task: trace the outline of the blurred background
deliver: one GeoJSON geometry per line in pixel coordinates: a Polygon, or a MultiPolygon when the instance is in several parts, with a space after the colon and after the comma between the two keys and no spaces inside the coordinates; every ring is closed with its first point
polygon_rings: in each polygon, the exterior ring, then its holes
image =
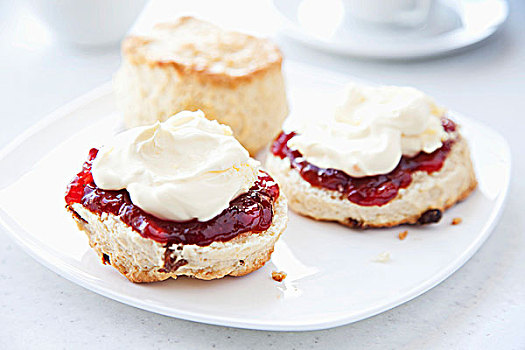
{"type": "Polygon", "coordinates": [[[395,348],[409,344],[411,348],[439,348],[446,343],[448,348],[523,349],[525,344],[523,307],[516,309],[516,303],[525,303],[523,285],[525,270],[521,262],[525,225],[521,212],[525,186],[519,181],[525,165],[520,149],[525,148],[523,114],[525,106],[525,1],[465,0],[390,0],[353,1],[349,0],[239,0],[151,0],[9,0],[0,2],[0,92],[2,99],[0,147],[4,146],[20,133],[57,108],[111,79],[120,62],[119,41],[127,31],[146,32],[156,22],[169,20],[185,14],[192,14],[226,27],[272,38],[278,43],[287,61],[296,61],[318,66],[377,83],[414,86],[434,97],[441,104],[488,124],[506,137],[513,151],[513,176],[510,199],[501,223],[487,243],[473,259],[444,283],[416,300],[368,320],[331,330],[311,333],[274,333],[227,329],[171,319],[121,305],[76,286],[36,263],[4,235],[0,235],[0,288],[3,300],[1,312],[20,312],[17,325],[10,324],[0,315],[0,339],[11,338],[15,345],[61,344],[68,349],[73,345],[103,345],[109,337],[118,346],[152,346],[184,344],[192,348],[207,348],[211,343],[225,349],[235,345],[245,348],[277,346],[323,348],[353,344],[360,348],[395,348]],[[78,339],[61,330],[61,320],[75,325],[69,328],[82,336],[78,339]],[[21,330],[32,330],[31,340],[21,330]],[[32,271],[32,281],[22,277],[32,271]],[[176,336],[169,338],[173,329],[178,329],[176,336]],[[95,311],[88,305],[99,305],[95,311]]]}
{"type": "MultiPolygon", "coordinates": [[[[492,32],[470,18],[470,30],[457,30],[458,15],[452,15],[446,25],[439,25],[444,21],[442,17],[432,20],[440,24],[412,28],[380,27],[380,32],[374,31],[374,26],[349,26],[343,17],[345,0],[273,1],[269,0],[247,1],[224,0],[220,1],[135,0],[89,1],[24,0],[0,2],[0,47],[3,63],[0,67],[5,113],[2,119],[17,122],[0,130],[0,145],[4,145],[14,136],[48,113],[72,99],[109,80],[119,64],[119,40],[138,16],[137,24],[130,30],[146,31],[154,22],[168,20],[184,14],[193,14],[221,25],[273,38],[280,46],[287,60],[294,60],[325,67],[377,83],[416,86],[445,105],[486,121],[500,131],[511,133],[516,129],[493,122],[495,115],[501,114],[501,103],[497,100],[495,92],[505,92],[505,105],[519,105],[523,94],[523,62],[525,58],[525,40],[523,34],[525,18],[525,2],[519,0],[509,1],[510,14],[506,22],[494,27],[498,32],[484,40],[476,42],[492,32]],[[368,30],[372,35],[362,35],[368,30]]],[[[486,16],[496,11],[490,7],[481,10],[479,21],[502,21],[502,16],[486,16]]],[[[467,3],[483,3],[487,0],[466,0],[467,3]]],[[[450,3],[462,3],[458,0],[450,3]]]]}

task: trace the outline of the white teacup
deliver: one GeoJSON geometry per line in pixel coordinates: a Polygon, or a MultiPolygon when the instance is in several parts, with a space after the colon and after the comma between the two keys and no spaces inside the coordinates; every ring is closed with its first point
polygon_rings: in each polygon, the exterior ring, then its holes
{"type": "Polygon", "coordinates": [[[54,32],[58,39],[72,44],[86,46],[103,46],[117,43],[121,40],[142,10],[147,0],[31,0],[37,13],[49,26],[54,32]]]}
{"type": "Polygon", "coordinates": [[[374,24],[387,25],[391,25],[407,27],[413,27],[421,25],[426,22],[433,6],[434,0],[344,0],[346,10],[350,16],[362,21],[374,24]]]}

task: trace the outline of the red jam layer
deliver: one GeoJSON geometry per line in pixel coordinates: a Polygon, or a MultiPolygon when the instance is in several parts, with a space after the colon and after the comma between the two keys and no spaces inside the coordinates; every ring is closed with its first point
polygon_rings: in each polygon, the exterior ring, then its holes
{"type": "Polygon", "coordinates": [[[229,207],[220,214],[209,221],[202,222],[195,219],[182,222],[178,222],[160,219],[145,212],[130,201],[129,193],[125,190],[104,190],[97,187],[94,182],[91,172],[91,165],[97,154],[98,149],[91,149],[88,160],[84,164],[82,169],[69,185],[65,198],[67,204],[79,203],[94,213],[110,213],[117,216],[136,231],[143,237],[152,239],[162,244],[194,244],[205,247],[215,241],[228,241],[242,233],[249,232],[261,232],[266,230],[271,226],[273,217],[273,204],[279,196],[279,188],[276,182],[267,174],[260,175],[253,187],[246,193],[232,200],[229,207]]]}
{"type": "MultiPolygon", "coordinates": [[[[362,206],[381,206],[387,204],[396,197],[400,189],[408,187],[412,181],[412,174],[417,171],[424,171],[431,173],[441,169],[454,141],[450,140],[445,142],[442,147],[430,154],[422,152],[411,158],[403,156],[398,165],[392,172],[382,175],[369,176],[360,178],[352,177],[340,170],[329,168],[320,168],[306,161],[298,150],[290,149],[286,143],[297,134],[293,132],[289,133],[282,132],[271,145],[271,152],[282,159],[286,157],[290,160],[291,167],[297,170],[303,178],[313,186],[340,192],[352,202],[362,206]]],[[[443,117],[442,124],[446,132],[452,133],[457,129],[455,123],[443,117]]]]}

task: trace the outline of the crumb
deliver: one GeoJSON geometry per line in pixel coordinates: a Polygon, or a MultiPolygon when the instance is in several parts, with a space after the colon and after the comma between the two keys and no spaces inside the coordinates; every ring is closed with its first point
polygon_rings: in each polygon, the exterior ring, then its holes
{"type": "Polygon", "coordinates": [[[388,252],[382,252],[373,260],[374,262],[385,263],[389,262],[391,260],[390,253],[388,252]]]}
{"type": "Polygon", "coordinates": [[[278,282],[282,282],[286,277],[288,275],[284,272],[282,271],[276,272],[278,271],[273,271],[272,274],[272,279],[278,282]]]}
{"type": "Polygon", "coordinates": [[[402,232],[401,231],[398,235],[398,237],[400,240],[404,240],[407,237],[408,233],[408,231],[406,230],[402,232]]]}
{"type": "Polygon", "coordinates": [[[452,219],[451,224],[454,225],[458,225],[462,223],[462,219],[460,217],[456,217],[452,219]]]}

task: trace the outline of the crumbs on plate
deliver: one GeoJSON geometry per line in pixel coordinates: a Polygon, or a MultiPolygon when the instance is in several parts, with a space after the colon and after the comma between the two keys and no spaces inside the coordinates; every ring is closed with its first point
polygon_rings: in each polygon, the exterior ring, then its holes
{"type": "Polygon", "coordinates": [[[398,237],[400,240],[404,240],[407,237],[408,233],[408,231],[406,230],[402,232],[401,231],[398,235],[398,237]]]}
{"type": "Polygon", "coordinates": [[[278,271],[273,271],[272,274],[272,279],[278,282],[282,282],[286,277],[288,275],[284,272],[282,271],[276,272],[278,271]]]}
{"type": "Polygon", "coordinates": [[[458,217],[456,217],[452,219],[451,224],[454,225],[458,225],[462,223],[462,218],[458,217]]]}
{"type": "Polygon", "coordinates": [[[372,260],[375,262],[382,263],[386,263],[390,261],[391,260],[390,253],[385,251],[385,252],[380,253],[380,254],[372,260]]]}

